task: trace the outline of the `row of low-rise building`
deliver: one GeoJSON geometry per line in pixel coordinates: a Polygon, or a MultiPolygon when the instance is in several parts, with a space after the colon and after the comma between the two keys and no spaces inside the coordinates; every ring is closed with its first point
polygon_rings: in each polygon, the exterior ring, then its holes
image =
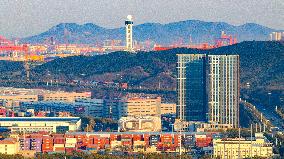
{"type": "Polygon", "coordinates": [[[22,102],[20,107],[22,111],[23,110],[33,109],[38,112],[39,111],[64,112],[64,111],[69,112],[75,115],[79,115],[90,116],[98,118],[110,118],[118,120],[122,117],[126,117],[149,116],[155,116],[159,117],[163,114],[171,113],[175,115],[175,104],[165,104],[161,103],[161,97],[151,98],[128,98],[124,97],[122,98],[117,98],[107,99],[109,98],[101,99],[81,99],[74,102],[49,101],[31,102],[22,102]]]}
{"type": "Polygon", "coordinates": [[[49,101],[53,101],[70,102],[74,102],[75,100],[82,99],[91,99],[91,92],[71,92],[57,91],[53,91],[41,89],[31,89],[19,88],[5,87],[1,87],[0,90],[0,99],[2,106],[8,107],[12,107],[14,108],[20,105],[20,102],[28,102],[49,101]]]}
{"type": "Polygon", "coordinates": [[[13,134],[13,132],[20,133],[25,133],[44,132],[54,133],[58,132],[75,131],[80,131],[81,129],[81,119],[78,117],[1,117],[0,120],[0,127],[2,127],[10,129],[13,134]]]}
{"type": "Polygon", "coordinates": [[[220,138],[220,134],[210,133],[193,133],[183,132],[182,134],[178,133],[139,133],[121,132],[111,133],[105,132],[89,133],[75,132],[77,133],[55,134],[26,134],[22,135],[12,134],[10,139],[0,140],[0,152],[7,154],[15,154],[27,151],[38,153],[36,152],[50,153],[48,152],[57,153],[69,153],[73,151],[89,151],[108,150],[140,152],[179,152],[179,150],[192,154],[196,150],[203,151],[203,153],[216,157],[225,158],[230,158],[261,157],[269,158],[273,157],[272,146],[262,134],[256,134],[256,137],[251,140],[249,140],[242,138],[238,139],[228,138],[220,138]]]}
{"type": "Polygon", "coordinates": [[[256,135],[254,139],[246,139],[242,138],[230,139],[223,138],[225,139],[219,139],[213,140],[214,152],[214,157],[227,158],[233,159],[246,158],[255,157],[272,158],[273,156],[273,152],[272,143],[271,143],[260,133],[256,133],[256,135]]]}

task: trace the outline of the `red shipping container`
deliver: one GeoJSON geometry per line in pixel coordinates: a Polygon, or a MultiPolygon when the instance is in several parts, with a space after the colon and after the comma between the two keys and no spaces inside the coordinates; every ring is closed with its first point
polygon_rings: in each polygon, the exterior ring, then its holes
{"type": "Polygon", "coordinates": [[[119,140],[120,137],[118,135],[114,134],[110,134],[110,141],[114,141],[119,140]]]}
{"type": "Polygon", "coordinates": [[[122,144],[124,146],[131,146],[132,145],[132,141],[123,141],[122,144]]]}
{"type": "Polygon", "coordinates": [[[53,141],[53,138],[51,137],[43,137],[43,141],[53,141]]]}
{"type": "Polygon", "coordinates": [[[65,153],[65,147],[56,147],[55,146],[54,151],[60,152],[64,151],[65,153]]]}
{"type": "Polygon", "coordinates": [[[63,137],[68,138],[74,138],[74,135],[69,134],[65,134],[65,136],[63,137]]]}
{"type": "Polygon", "coordinates": [[[94,138],[86,138],[82,140],[84,141],[83,142],[86,144],[93,144],[94,142],[94,138]]]}
{"type": "Polygon", "coordinates": [[[43,144],[42,147],[42,151],[45,152],[49,152],[53,151],[53,145],[47,145],[43,144]]]}
{"type": "Polygon", "coordinates": [[[64,138],[64,134],[52,134],[51,136],[54,138],[64,138]]]}
{"type": "Polygon", "coordinates": [[[140,135],[134,134],[133,137],[133,141],[141,141],[142,140],[142,136],[140,135]]]}
{"type": "Polygon", "coordinates": [[[88,143],[87,148],[94,148],[98,149],[99,146],[95,144],[89,144],[88,143]]]}
{"type": "Polygon", "coordinates": [[[65,144],[65,138],[60,138],[62,137],[58,138],[60,137],[56,138],[54,138],[54,144],[65,144]]]}
{"type": "Polygon", "coordinates": [[[43,136],[43,134],[30,134],[30,138],[42,138],[43,136]]]}
{"type": "Polygon", "coordinates": [[[75,138],[79,139],[78,140],[86,138],[86,135],[75,135],[75,138]]]}
{"type": "Polygon", "coordinates": [[[123,134],[122,133],[121,138],[126,139],[124,138],[131,139],[133,138],[131,134],[123,134]]]}
{"type": "Polygon", "coordinates": [[[144,142],[145,140],[149,141],[150,134],[143,134],[143,138],[144,142]]]}
{"type": "Polygon", "coordinates": [[[68,153],[73,153],[71,152],[76,151],[76,148],[65,148],[65,152],[68,153]]]}

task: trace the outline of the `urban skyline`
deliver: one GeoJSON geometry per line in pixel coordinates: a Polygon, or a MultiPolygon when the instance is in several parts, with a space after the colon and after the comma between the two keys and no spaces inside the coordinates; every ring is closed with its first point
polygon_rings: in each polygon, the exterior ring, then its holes
{"type": "Polygon", "coordinates": [[[206,22],[197,20],[178,21],[185,18],[213,19],[230,21],[235,24],[253,20],[273,25],[281,26],[281,8],[284,4],[277,0],[273,1],[264,0],[258,1],[212,1],[208,0],[194,1],[179,0],[173,1],[123,0],[119,2],[111,0],[102,1],[76,0],[71,2],[50,0],[44,1],[11,1],[5,0],[0,2],[0,11],[4,10],[0,17],[0,158],[38,159],[51,158],[87,159],[91,158],[114,159],[146,158],[150,159],[165,158],[175,158],[186,159],[199,158],[203,159],[280,158],[284,158],[284,96],[283,73],[284,31],[273,29],[252,23],[236,26],[221,22],[206,22]],[[119,19],[120,28],[108,29],[89,23],[81,25],[74,23],[62,23],[40,34],[26,38],[8,38],[2,30],[11,34],[19,33],[23,35],[31,33],[59,21],[72,21],[81,22],[94,20],[110,26],[119,24],[114,18],[119,19]],[[175,20],[179,22],[164,25],[151,23],[141,25],[146,20],[164,22],[175,20]],[[22,25],[10,26],[23,21],[22,25]],[[8,16],[6,10],[10,10],[8,16]]]}
{"type": "Polygon", "coordinates": [[[120,2],[116,2],[112,0],[104,1],[82,1],[78,0],[68,4],[68,1],[61,1],[59,2],[54,0],[44,1],[30,1],[24,2],[20,0],[5,0],[0,2],[0,10],[4,13],[0,15],[0,34],[9,37],[24,37],[34,35],[47,30],[47,29],[60,23],[69,22],[73,22],[82,24],[91,22],[104,27],[110,28],[123,27],[121,22],[127,14],[132,14],[136,20],[136,24],[140,24],[148,22],[166,23],[192,19],[219,22],[226,22],[235,25],[240,25],[246,23],[256,23],[277,29],[284,29],[283,22],[283,4],[280,0],[268,1],[270,0],[252,1],[232,1],[224,1],[220,0],[217,4],[215,1],[208,0],[198,1],[187,1],[183,0],[173,1],[139,1],[131,1],[125,0],[120,2]],[[170,12],[167,11],[169,8],[170,12]]]}

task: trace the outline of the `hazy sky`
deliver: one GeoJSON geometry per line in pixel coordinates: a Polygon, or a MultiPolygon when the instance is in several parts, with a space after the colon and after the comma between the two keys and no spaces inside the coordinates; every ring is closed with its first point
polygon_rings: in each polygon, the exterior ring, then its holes
{"type": "Polygon", "coordinates": [[[114,28],[123,26],[125,17],[129,14],[134,15],[134,20],[135,24],[139,24],[147,22],[153,22],[166,23],[184,20],[193,19],[208,21],[221,21],[236,25],[240,25],[249,22],[253,22],[277,29],[284,29],[284,0],[0,0],[0,34],[9,37],[22,37],[36,34],[47,30],[53,26],[63,22],[73,22],[81,24],[90,22],[108,28],[114,28]]]}

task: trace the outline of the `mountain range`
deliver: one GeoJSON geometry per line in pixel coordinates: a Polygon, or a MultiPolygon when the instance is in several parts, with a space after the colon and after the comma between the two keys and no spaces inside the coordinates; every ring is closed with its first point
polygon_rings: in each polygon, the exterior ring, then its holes
{"type": "MultiPolygon", "coordinates": [[[[267,104],[268,100],[268,92],[271,92],[271,100],[275,105],[284,107],[284,103],[282,99],[284,98],[284,42],[260,41],[247,41],[233,45],[209,50],[205,50],[178,48],[170,50],[132,53],[124,52],[115,52],[103,55],[93,56],[76,56],[63,58],[59,58],[49,62],[31,68],[31,83],[24,84],[20,81],[25,81],[25,72],[23,63],[17,62],[0,61],[0,85],[4,86],[21,87],[32,86],[33,83],[35,87],[46,85],[46,81],[59,81],[65,83],[71,83],[72,81],[89,82],[97,81],[98,82],[127,82],[132,87],[155,90],[161,88],[168,90],[176,90],[176,79],[177,75],[176,66],[177,58],[176,54],[180,53],[189,54],[238,54],[240,57],[240,74],[241,94],[242,98],[256,101],[260,103],[267,104]],[[250,87],[248,89],[246,84],[249,83],[250,87]],[[11,81],[15,81],[14,85],[11,81]]],[[[101,89],[96,88],[92,91],[99,91],[95,93],[96,96],[101,89]]],[[[171,103],[175,98],[171,95],[171,103]]],[[[85,88],[80,85],[77,86],[81,89],[85,88]]]]}
{"type": "MultiPolygon", "coordinates": [[[[259,41],[264,41],[269,39],[269,34],[277,30],[253,23],[248,23],[238,26],[233,25],[223,22],[206,22],[198,20],[188,20],[184,21],[176,22],[166,24],[154,23],[146,23],[133,26],[133,35],[135,40],[142,42],[148,40],[152,41],[152,43],[161,44],[170,44],[178,42],[183,42],[184,44],[193,43],[199,43],[206,42],[213,43],[215,38],[219,38],[222,31],[237,38],[239,42],[244,41],[250,41],[254,40],[259,41]]],[[[54,41],[57,43],[66,43],[89,44],[102,44],[104,40],[113,39],[119,39],[124,41],[125,37],[125,29],[124,27],[112,29],[109,29],[101,27],[92,23],[88,23],[81,25],[74,23],[61,23],[51,28],[47,31],[40,34],[29,37],[23,38],[22,37],[21,42],[34,43],[44,43],[48,41],[53,37],[54,41]]]]}

